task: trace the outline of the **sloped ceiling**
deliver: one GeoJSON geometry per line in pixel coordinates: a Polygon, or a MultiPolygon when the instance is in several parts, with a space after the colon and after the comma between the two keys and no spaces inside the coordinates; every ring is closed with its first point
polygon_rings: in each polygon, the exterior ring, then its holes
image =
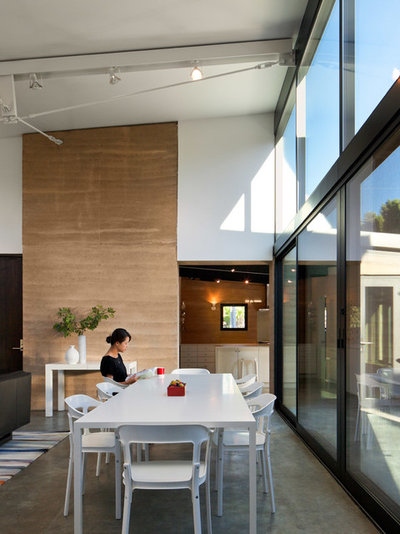
{"type": "MultiPolygon", "coordinates": [[[[247,70],[263,61],[263,56],[246,54],[253,41],[273,41],[265,45],[272,50],[282,45],[287,51],[297,33],[307,4],[306,0],[260,0],[248,2],[237,0],[155,0],[140,1],[122,0],[113,3],[105,0],[72,0],[62,2],[58,0],[21,0],[3,4],[0,22],[0,75],[14,74],[17,111],[20,116],[44,131],[125,124],[132,124],[197,119],[274,111],[287,67],[278,65],[264,69],[247,70]],[[158,90],[161,86],[177,84],[188,81],[192,63],[208,54],[209,48],[202,45],[213,45],[207,61],[199,62],[205,77],[244,70],[235,74],[158,90]],[[42,80],[43,90],[29,90],[29,72],[36,72],[42,80]],[[90,102],[98,104],[35,117],[29,115],[90,102]],[[114,66],[121,67],[121,83],[109,85],[108,69],[114,66]],[[218,51],[224,43],[242,43],[239,50],[229,55],[218,51]],[[121,98],[116,97],[151,89],[157,90],[121,98]],[[132,51],[142,51],[139,60],[132,51]],[[173,61],[177,56],[184,58],[179,62],[173,61]],[[153,58],[147,64],[144,58],[153,58]]],[[[13,136],[31,130],[23,124],[0,124],[0,136],[13,136]]]]}

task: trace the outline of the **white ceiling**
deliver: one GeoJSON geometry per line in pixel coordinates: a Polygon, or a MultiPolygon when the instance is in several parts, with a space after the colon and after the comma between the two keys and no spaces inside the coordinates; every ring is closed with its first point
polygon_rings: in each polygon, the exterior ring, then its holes
{"type": "MultiPolygon", "coordinates": [[[[111,99],[116,96],[188,81],[192,60],[203,58],[200,64],[206,77],[248,68],[261,63],[267,56],[247,54],[253,45],[245,42],[293,39],[298,30],[308,0],[120,0],[113,2],[106,0],[20,0],[3,2],[0,21],[0,75],[14,74],[17,110],[20,117],[88,102],[111,99]],[[43,90],[29,90],[27,75],[34,71],[43,77],[43,90]],[[121,67],[121,82],[110,86],[107,70],[114,65],[121,67]],[[227,55],[222,47],[182,48],[244,42],[227,55]],[[125,54],[120,52],[145,51],[150,52],[125,54]],[[56,62],[46,58],[59,58],[56,62]]],[[[273,66],[147,93],[78,109],[25,119],[44,131],[114,125],[172,121],[268,112],[274,110],[287,67],[273,66]]],[[[32,130],[22,125],[0,124],[0,137],[18,135],[32,130]]],[[[265,48],[272,51],[280,48],[289,49],[292,41],[265,43],[265,48]]]]}

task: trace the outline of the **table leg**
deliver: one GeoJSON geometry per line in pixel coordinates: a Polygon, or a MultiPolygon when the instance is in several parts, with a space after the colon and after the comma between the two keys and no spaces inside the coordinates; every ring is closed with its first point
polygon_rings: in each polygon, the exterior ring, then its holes
{"type": "Polygon", "coordinates": [[[256,534],[257,526],[257,512],[256,489],[256,422],[249,427],[249,495],[249,534],[256,534]]]}
{"type": "Polygon", "coordinates": [[[58,411],[64,411],[64,399],[65,395],[64,384],[64,370],[59,370],[58,373],[58,411]]]}
{"type": "Polygon", "coordinates": [[[53,414],[53,370],[46,365],[45,368],[45,413],[46,417],[51,417],[53,414]]]}
{"type": "Polygon", "coordinates": [[[74,534],[82,534],[83,528],[82,500],[81,481],[82,457],[82,432],[80,428],[77,428],[74,422],[73,442],[74,440],[74,534]]]}
{"type": "Polygon", "coordinates": [[[216,478],[217,500],[217,516],[221,517],[223,514],[223,453],[222,449],[223,437],[223,429],[218,429],[217,440],[217,458],[216,467],[217,465],[216,474],[216,478]]]}

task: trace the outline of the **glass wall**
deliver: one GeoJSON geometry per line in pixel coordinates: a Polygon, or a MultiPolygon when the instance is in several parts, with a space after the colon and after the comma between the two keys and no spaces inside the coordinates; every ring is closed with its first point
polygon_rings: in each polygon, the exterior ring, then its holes
{"type": "Polygon", "coordinates": [[[336,407],[337,391],[337,319],[337,215],[336,200],[332,200],[299,235],[298,240],[298,350],[299,373],[298,414],[299,421],[304,428],[316,437],[332,456],[336,456],[337,424],[336,407]]]}
{"type": "Polygon", "coordinates": [[[282,329],[283,351],[283,377],[282,400],[283,404],[294,414],[296,414],[296,377],[297,373],[296,358],[296,330],[297,326],[296,315],[296,303],[297,289],[296,270],[297,272],[296,248],[294,248],[283,258],[283,291],[282,314],[282,329]]]}
{"type": "Polygon", "coordinates": [[[299,208],[305,202],[339,156],[339,118],[340,114],[339,103],[339,42],[339,1],[333,2],[326,1],[324,5],[324,13],[320,17],[311,37],[298,73],[297,102],[297,132],[299,151],[299,208]]]}
{"type": "Polygon", "coordinates": [[[347,385],[347,444],[348,468],[355,478],[379,495],[383,493],[399,506],[400,498],[400,459],[399,454],[400,432],[400,205],[400,133],[396,133],[383,145],[348,184],[346,189],[346,211],[347,245],[346,262],[347,284],[347,385]]]}
{"type": "Polygon", "coordinates": [[[400,11],[400,0],[386,0],[378,3],[374,0],[350,0],[355,4],[354,50],[354,68],[355,78],[354,82],[355,94],[354,100],[355,104],[355,133],[361,127],[400,74],[400,33],[399,29],[400,11]]]}

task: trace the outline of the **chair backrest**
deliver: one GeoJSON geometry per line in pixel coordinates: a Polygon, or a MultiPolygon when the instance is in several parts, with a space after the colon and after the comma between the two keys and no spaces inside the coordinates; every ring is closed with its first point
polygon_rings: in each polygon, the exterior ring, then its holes
{"type": "Polygon", "coordinates": [[[243,388],[244,388],[252,384],[256,381],[256,374],[248,374],[239,379],[235,379],[237,385],[243,388]]]}
{"type": "Polygon", "coordinates": [[[257,381],[258,379],[258,360],[257,358],[255,359],[242,359],[240,360],[241,368],[241,374],[242,376],[249,372],[249,370],[254,373],[255,373],[257,381]]]}
{"type": "Polygon", "coordinates": [[[99,400],[93,398],[87,395],[81,394],[77,394],[68,397],[64,399],[66,405],[68,410],[68,415],[70,431],[72,434],[73,430],[73,421],[79,418],[88,413],[91,408],[94,408],[102,404],[99,400]]]}
{"type": "Polygon", "coordinates": [[[193,443],[193,463],[199,463],[200,459],[201,445],[207,441],[206,457],[205,461],[207,466],[209,461],[209,451],[210,437],[211,433],[209,429],[200,425],[174,425],[170,426],[166,425],[157,426],[151,425],[124,425],[117,429],[116,434],[120,441],[124,452],[124,464],[128,464],[129,468],[132,461],[131,454],[131,444],[144,443],[172,444],[173,443],[193,443]]]}
{"type": "Polygon", "coordinates": [[[245,390],[241,390],[242,394],[245,399],[249,399],[254,398],[258,396],[262,393],[263,385],[263,383],[257,382],[256,382],[248,386],[245,390]]]}
{"type": "Polygon", "coordinates": [[[195,375],[201,375],[210,374],[210,372],[208,369],[198,368],[177,368],[172,371],[171,374],[177,374],[188,375],[192,374],[195,375]]]}
{"type": "Polygon", "coordinates": [[[265,393],[258,396],[254,398],[246,400],[247,403],[251,411],[257,422],[257,429],[260,433],[266,430],[270,434],[270,419],[274,411],[274,404],[277,397],[273,394],[269,393],[265,393]],[[266,419],[268,424],[264,427],[265,422],[263,421],[266,419]]]}
{"type": "Polygon", "coordinates": [[[105,376],[104,379],[104,381],[117,386],[121,388],[125,388],[129,386],[129,384],[124,384],[117,382],[111,378],[105,376]]]}
{"type": "Polygon", "coordinates": [[[365,374],[355,374],[357,383],[357,391],[358,399],[359,403],[368,398],[374,398],[378,399],[387,398],[388,394],[388,387],[383,383],[376,379],[373,374],[363,373],[365,374]]]}
{"type": "Polygon", "coordinates": [[[112,397],[114,394],[118,393],[124,389],[120,386],[115,385],[108,382],[104,382],[96,384],[97,392],[100,401],[105,401],[112,397]]]}

